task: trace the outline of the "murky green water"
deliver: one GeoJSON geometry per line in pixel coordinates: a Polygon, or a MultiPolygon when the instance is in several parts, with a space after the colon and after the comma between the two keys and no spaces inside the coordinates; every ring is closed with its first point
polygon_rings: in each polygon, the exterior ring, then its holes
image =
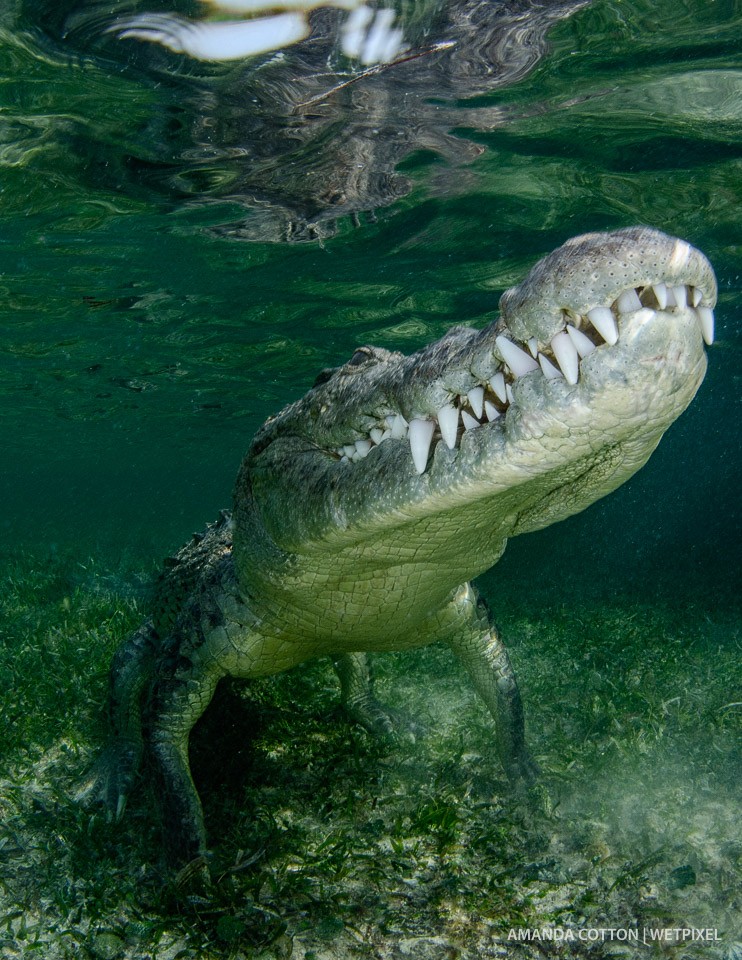
{"type": "MultiPolygon", "coordinates": [[[[205,67],[147,45],[99,39],[107,10],[64,35],[69,9],[19,6],[2,15],[0,270],[4,311],[2,343],[3,533],[6,544],[45,550],[53,545],[109,554],[144,551],[158,556],[229,501],[235,468],[253,432],[266,416],[303,392],[319,368],[339,362],[360,342],[412,351],[456,321],[480,325],[491,317],[503,288],[520,278],[532,261],[570,236],[588,229],[647,223],[689,239],[708,254],[719,274],[718,337],[703,390],[644,472],[623,490],[584,516],[512,548],[503,574],[534,552],[560,550],[556,565],[587,559],[596,576],[669,563],[682,575],[728,584],[739,543],[737,388],[742,71],[739,58],[742,17],[735,2],[597,2],[551,28],[548,55],[518,83],[465,97],[461,85],[448,93],[442,125],[426,114],[429,148],[413,142],[400,162],[412,192],[356,224],[341,216],[336,235],[318,243],[245,242],[213,232],[224,224],[264,222],[240,204],[253,185],[243,163],[195,130],[202,107],[233,147],[242,135],[265,144],[265,130],[240,129],[240,70],[205,67]]],[[[325,157],[342,148],[342,128],[358,119],[340,113],[320,144],[325,157]]],[[[395,126],[393,97],[382,110],[386,130],[395,126]]],[[[434,88],[420,93],[420,103],[435,100],[434,88]]]]}

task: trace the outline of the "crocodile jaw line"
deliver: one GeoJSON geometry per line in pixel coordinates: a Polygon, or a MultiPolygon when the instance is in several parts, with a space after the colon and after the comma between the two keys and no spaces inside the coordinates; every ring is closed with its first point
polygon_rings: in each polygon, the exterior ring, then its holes
{"type": "Polygon", "coordinates": [[[341,463],[364,461],[374,448],[389,440],[407,440],[412,461],[418,474],[424,474],[431,463],[430,453],[440,441],[450,450],[458,449],[468,432],[506,417],[523,378],[578,385],[587,369],[604,360],[606,351],[616,347],[620,339],[632,336],[631,331],[650,323],[675,322],[680,311],[689,316],[706,344],[714,342],[714,311],[704,304],[704,294],[696,288],[678,284],[670,288],[662,281],[638,290],[631,288],[622,292],[610,307],[601,305],[589,308],[584,316],[566,315],[564,325],[545,346],[533,336],[522,344],[504,332],[497,335],[492,361],[497,366],[491,377],[475,385],[465,394],[453,394],[447,402],[432,414],[418,413],[407,419],[402,413],[388,414],[359,439],[333,449],[341,463]]]}

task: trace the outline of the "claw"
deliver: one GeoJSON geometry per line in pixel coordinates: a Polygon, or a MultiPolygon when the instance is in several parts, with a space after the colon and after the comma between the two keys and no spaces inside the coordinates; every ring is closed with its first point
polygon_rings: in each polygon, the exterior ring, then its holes
{"type": "Polygon", "coordinates": [[[127,798],[124,793],[120,793],[118,799],[116,807],[115,816],[115,822],[119,822],[123,815],[126,806],[127,798]]]}
{"type": "Polygon", "coordinates": [[[107,746],[86,773],[72,797],[85,808],[98,805],[104,808],[107,823],[119,823],[124,813],[128,796],[133,784],[141,753],[140,749],[129,742],[115,741],[107,746]]]}

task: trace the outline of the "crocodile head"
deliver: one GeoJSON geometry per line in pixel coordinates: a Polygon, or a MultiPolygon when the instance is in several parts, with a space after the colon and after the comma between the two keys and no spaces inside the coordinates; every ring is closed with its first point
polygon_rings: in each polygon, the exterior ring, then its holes
{"type": "Polygon", "coordinates": [[[500,298],[501,317],[480,330],[455,326],[444,337],[409,356],[361,345],[343,366],[321,373],[311,391],[261,427],[243,464],[237,488],[235,546],[238,563],[252,563],[239,545],[249,516],[252,541],[256,530],[284,555],[332,555],[340,565],[345,554],[370,566],[398,567],[408,559],[426,572],[448,568],[454,584],[486,570],[499,556],[508,536],[539,528],[577,512],[617,487],[644,464],[662,435],[694,397],[706,370],[704,342],[712,342],[716,281],[706,257],[685,242],[644,227],[576,237],[539,262],[523,281],[500,298]]]}

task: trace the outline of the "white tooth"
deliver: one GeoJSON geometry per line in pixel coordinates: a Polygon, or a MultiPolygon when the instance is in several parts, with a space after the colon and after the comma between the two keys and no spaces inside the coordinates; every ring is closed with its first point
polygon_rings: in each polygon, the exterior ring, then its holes
{"type": "Polygon", "coordinates": [[[673,292],[677,307],[682,309],[687,306],[687,288],[683,285],[675,285],[673,288],[673,292]]]}
{"type": "Polygon", "coordinates": [[[691,254],[691,248],[687,242],[680,240],[676,240],[669,263],[671,269],[684,267],[689,261],[691,254]]]}
{"type": "Polygon", "coordinates": [[[381,438],[379,442],[383,442],[391,437],[392,435],[391,429],[388,428],[383,431],[381,438]]]}
{"type": "Polygon", "coordinates": [[[497,408],[489,401],[485,399],[484,405],[484,409],[486,417],[488,422],[492,422],[500,417],[500,414],[497,408]]]}
{"type": "Polygon", "coordinates": [[[409,428],[409,441],[413,461],[418,474],[424,473],[426,466],[436,421],[417,418],[410,421],[409,428]]]}
{"type": "Polygon", "coordinates": [[[377,445],[381,443],[383,438],[383,431],[379,428],[373,428],[370,432],[370,436],[372,441],[377,445]]]}
{"type": "Polygon", "coordinates": [[[544,376],[548,379],[552,379],[563,378],[563,374],[549,359],[540,353],[538,359],[544,376]]]}
{"type": "Polygon", "coordinates": [[[352,462],[357,462],[361,459],[360,454],[356,451],[355,453],[348,458],[352,462]]]}
{"type": "Polygon", "coordinates": [[[595,344],[584,334],[572,325],[567,325],[566,330],[580,357],[583,358],[587,356],[596,349],[595,344]]]}
{"type": "Polygon", "coordinates": [[[619,313],[630,313],[642,308],[641,302],[634,288],[623,292],[619,297],[617,303],[617,309],[619,313]]]}
{"type": "Polygon", "coordinates": [[[346,455],[342,455],[340,461],[342,463],[347,463],[349,460],[348,456],[346,455]]]}
{"type": "Polygon", "coordinates": [[[531,355],[535,358],[537,358],[538,352],[538,340],[534,337],[530,337],[527,342],[531,355]]]}
{"type": "Polygon", "coordinates": [[[533,358],[514,343],[501,335],[496,338],[496,346],[498,347],[501,357],[510,368],[514,376],[517,377],[524,375],[534,370],[538,369],[538,364],[533,358]]]}
{"type": "Polygon", "coordinates": [[[507,402],[506,388],[503,372],[498,372],[493,376],[489,382],[498,399],[503,403],[507,402]]]}
{"type": "Polygon", "coordinates": [[[387,415],[384,419],[386,426],[391,429],[393,425],[397,415],[387,415]]]}
{"type": "Polygon", "coordinates": [[[342,448],[345,455],[351,458],[356,454],[356,448],[354,444],[351,445],[346,445],[342,448]]]}
{"type": "Polygon", "coordinates": [[[404,439],[407,435],[407,429],[408,425],[406,419],[401,414],[397,414],[394,418],[391,427],[391,436],[395,439],[404,439]]]}
{"type": "Polygon", "coordinates": [[[616,322],[611,310],[605,307],[597,307],[592,309],[586,314],[587,318],[593,325],[607,343],[611,345],[615,344],[618,340],[618,331],[616,322]]]}
{"type": "Polygon", "coordinates": [[[667,300],[666,307],[671,308],[677,306],[674,293],[674,288],[670,286],[666,286],[666,292],[667,300]]]}
{"type": "Polygon", "coordinates": [[[483,409],[484,391],[483,387],[475,387],[467,393],[467,397],[477,418],[481,418],[483,413],[483,409]]]}
{"type": "Polygon", "coordinates": [[[694,287],[695,288],[691,288],[691,301],[694,308],[699,306],[703,299],[702,293],[699,289],[694,287]]]}
{"type": "Polygon", "coordinates": [[[660,309],[664,310],[667,305],[667,286],[663,281],[652,285],[652,288],[659,305],[660,309]]]}
{"type": "Polygon", "coordinates": [[[441,435],[446,445],[450,449],[455,449],[458,427],[458,410],[452,405],[446,405],[438,410],[437,417],[441,435]]]}
{"type": "Polygon", "coordinates": [[[707,345],[711,345],[714,341],[714,314],[712,309],[707,307],[700,306],[695,309],[700,322],[703,339],[707,345]]]}
{"type": "Polygon", "coordinates": [[[355,447],[359,457],[362,459],[366,457],[371,450],[372,444],[370,440],[359,440],[355,442],[355,447]]]}
{"type": "Polygon", "coordinates": [[[514,403],[514,396],[512,386],[508,383],[505,388],[506,394],[506,398],[508,403],[514,403]]]}
{"type": "Polygon", "coordinates": [[[645,307],[635,313],[633,320],[633,322],[638,330],[640,326],[653,321],[656,317],[656,311],[645,307]]]}
{"type": "Polygon", "coordinates": [[[554,336],[551,342],[551,346],[557,361],[568,383],[573,385],[577,383],[579,374],[579,355],[572,341],[566,332],[562,331],[554,336]]]}
{"type": "Polygon", "coordinates": [[[480,422],[472,416],[466,411],[462,409],[461,414],[465,430],[471,430],[481,426],[480,422]]]}

